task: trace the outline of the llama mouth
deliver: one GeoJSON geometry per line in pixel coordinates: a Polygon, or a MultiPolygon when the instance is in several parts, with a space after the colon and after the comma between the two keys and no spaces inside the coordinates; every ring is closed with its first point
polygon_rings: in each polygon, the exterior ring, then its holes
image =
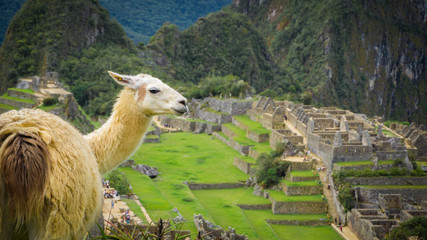
{"type": "Polygon", "coordinates": [[[187,109],[178,109],[180,110],[176,109],[172,108],[172,110],[176,113],[174,114],[181,115],[182,115],[187,112],[187,109]]]}

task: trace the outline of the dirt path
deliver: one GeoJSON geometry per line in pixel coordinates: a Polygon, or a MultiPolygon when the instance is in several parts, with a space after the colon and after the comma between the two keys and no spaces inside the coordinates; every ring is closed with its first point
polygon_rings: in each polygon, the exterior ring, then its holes
{"type": "Polygon", "coordinates": [[[342,229],[342,233],[339,228],[339,227],[334,224],[331,224],[331,225],[336,232],[338,232],[339,235],[346,240],[359,240],[359,239],[352,230],[348,227],[343,227],[342,229]]]}

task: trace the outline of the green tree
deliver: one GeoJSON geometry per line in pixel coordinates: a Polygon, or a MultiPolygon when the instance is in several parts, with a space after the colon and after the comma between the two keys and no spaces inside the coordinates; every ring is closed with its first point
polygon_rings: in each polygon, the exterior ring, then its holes
{"type": "Polygon", "coordinates": [[[405,240],[409,239],[420,240],[427,240],[427,218],[422,216],[420,217],[415,217],[412,219],[406,222],[402,223],[399,227],[393,228],[392,232],[390,233],[390,237],[387,239],[394,240],[405,240]]]}
{"type": "Polygon", "coordinates": [[[105,178],[109,180],[110,184],[110,186],[119,192],[119,194],[130,194],[131,192],[130,188],[129,187],[129,183],[126,177],[123,173],[121,173],[116,169],[106,174],[105,178]]]}

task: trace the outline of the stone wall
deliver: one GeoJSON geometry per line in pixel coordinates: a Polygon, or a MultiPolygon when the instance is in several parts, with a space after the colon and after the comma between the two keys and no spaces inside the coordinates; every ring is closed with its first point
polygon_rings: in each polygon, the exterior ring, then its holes
{"type": "Polygon", "coordinates": [[[206,101],[210,108],[214,109],[216,111],[224,113],[230,115],[241,115],[246,114],[247,110],[253,107],[252,106],[253,101],[240,101],[233,99],[223,99],[208,98],[204,99],[206,101]]]}
{"type": "Polygon", "coordinates": [[[354,185],[406,185],[410,184],[411,185],[427,185],[427,177],[356,177],[350,177],[346,179],[349,184],[354,185]]]}
{"type": "MultiPolygon", "coordinates": [[[[361,240],[371,240],[377,238],[378,238],[377,233],[381,234],[382,236],[381,229],[377,229],[369,220],[361,218],[360,219],[357,213],[356,214],[356,209],[351,210],[353,211],[347,213],[347,222],[349,226],[356,234],[361,240]]],[[[385,231],[384,229],[383,233],[384,235],[385,231]]]]}
{"type": "Polygon", "coordinates": [[[245,173],[247,174],[251,174],[251,168],[253,164],[251,163],[249,163],[237,157],[235,157],[233,162],[234,166],[235,166],[245,173]]]}
{"type": "Polygon", "coordinates": [[[318,202],[281,202],[274,200],[270,195],[270,198],[269,198],[272,203],[272,208],[273,214],[319,214],[327,212],[327,203],[326,201],[318,202]]]}
{"type": "Polygon", "coordinates": [[[278,220],[266,219],[266,223],[267,222],[271,224],[287,225],[302,226],[323,226],[330,225],[330,221],[326,219],[312,220],[278,220]]]}
{"type": "Polygon", "coordinates": [[[0,98],[0,103],[7,105],[13,106],[19,108],[19,109],[26,108],[31,108],[35,106],[37,104],[33,103],[30,103],[18,101],[10,100],[11,99],[0,98]]]}
{"type": "Polygon", "coordinates": [[[307,195],[311,195],[320,194],[322,191],[322,187],[321,185],[313,186],[288,186],[284,183],[282,183],[281,186],[284,193],[288,196],[307,195]]]}
{"type": "Polygon", "coordinates": [[[249,148],[249,151],[248,156],[256,160],[262,153],[258,152],[252,148],[249,148]]]}
{"type": "Polygon", "coordinates": [[[266,142],[269,141],[269,135],[268,133],[264,134],[260,134],[249,130],[247,130],[246,135],[246,137],[258,143],[266,142]]]}
{"type": "Polygon", "coordinates": [[[286,139],[287,140],[294,145],[296,145],[300,143],[303,143],[303,138],[302,136],[298,136],[295,134],[293,134],[291,130],[275,130],[273,129],[271,133],[270,140],[270,145],[272,149],[276,149],[275,148],[277,144],[282,142],[286,139]]]}
{"type": "Polygon", "coordinates": [[[219,189],[229,189],[240,188],[244,187],[244,184],[242,183],[225,183],[211,184],[193,183],[186,183],[191,190],[200,190],[219,189]]]}
{"type": "Polygon", "coordinates": [[[348,146],[344,145],[340,147],[335,147],[333,150],[333,162],[346,162],[361,161],[365,161],[369,160],[372,156],[372,151],[373,151],[372,147],[368,146],[348,146]]]}
{"type": "Polygon", "coordinates": [[[237,204],[237,206],[244,210],[271,210],[271,204],[252,205],[248,204],[237,204]]]}
{"type": "Polygon", "coordinates": [[[401,151],[376,151],[376,155],[378,158],[378,160],[388,160],[405,159],[409,153],[405,150],[401,151]]]}
{"type": "Polygon", "coordinates": [[[229,138],[237,137],[239,135],[237,134],[233,131],[227,127],[223,125],[222,124],[221,129],[222,133],[228,137],[229,138]]]}
{"type": "Polygon", "coordinates": [[[427,199],[427,189],[420,189],[414,188],[412,189],[408,188],[402,189],[381,188],[383,189],[373,188],[369,188],[355,187],[356,191],[358,195],[358,198],[359,202],[363,202],[376,203],[378,199],[378,195],[381,194],[401,194],[404,201],[412,202],[414,201],[420,204],[423,200],[427,199]]]}
{"type": "Polygon", "coordinates": [[[195,114],[197,117],[198,118],[209,122],[217,124],[221,124],[231,122],[232,118],[232,116],[230,115],[221,114],[213,112],[206,111],[202,109],[197,109],[195,114]]]}
{"type": "Polygon", "coordinates": [[[36,96],[33,94],[20,91],[12,90],[13,89],[8,89],[8,95],[12,97],[15,97],[23,99],[29,99],[34,101],[37,102],[37,96],[36,96]]]}
{"type": "Polygon", "coordinates": [[[165,116],[161,116],[160,119],[160,124],[163,125],[167,124],[173,128],[178,129],[183,131],[192,132],[195,130],[196,122],[193,122],[187,121],[183,119],[173,118],[165,116]]]}
{"type": "Polygon", "coordinates": [[[232,139],[226,139],[222,136],[215,132],[214,132],[211,134],[229,146],[243,155],[246,156],[249,154],[249,150],[251,146],[242,145],[232,139]]]}

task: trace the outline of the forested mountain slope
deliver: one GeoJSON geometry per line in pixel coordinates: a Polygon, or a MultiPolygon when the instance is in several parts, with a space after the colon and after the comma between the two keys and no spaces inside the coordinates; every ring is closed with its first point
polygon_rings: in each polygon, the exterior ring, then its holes
{"type": "Polygon", "coordinates": [[[427,78],[426,74],[427,60],[426,56],[427,42],[427,5],[424,0],[404,1],[375,1],[363,0],[353,1],[331,0],[302,1],[290,0],[255,1],[247,0],[233,0],[233,9],[247,15],[267,40],[269,48],[277,64],[288,73],[296,85],[300,85],[302,89],[313,95],[314,101],[326,105],[336,105],[356,111],[404,120],[427,122],[427,78]]]}
{"type": "Polygon", "coordinates": [[[7,88],[15,84],[18,77],[42,74],[47,71],[57,71],[60,63],[64,58],[70,54],[78,52],[96,42],[107,44],[113,44],[122,46],[128,48],[132,47],[132,42],[127,38],[125,33],[121,27],[110,19],[107,11],[99,5],[98,1],[72,0],[61,1],[51,0],[28,0],[17,13],[10,24],[5,39],[0,50],[0,90],[3,91],[7,88]]]}
{"type": "Polygon", "coordinates": [[[177,26],[179,30],[183,30],[194,24],[199,17],[205,16],[209,13],[219,11],[223,6],[231,4],[232,0],[164,0],[160,1],[156,0],[127,0],[123,1],[107,0],[100,0],[101,5],[108,9],[112,17],[116,18],[117,20],[124,28],[129,37],[136,43],[143,42],[147,43],[150,39],[165,22],[169,22],[177,26]]]}

